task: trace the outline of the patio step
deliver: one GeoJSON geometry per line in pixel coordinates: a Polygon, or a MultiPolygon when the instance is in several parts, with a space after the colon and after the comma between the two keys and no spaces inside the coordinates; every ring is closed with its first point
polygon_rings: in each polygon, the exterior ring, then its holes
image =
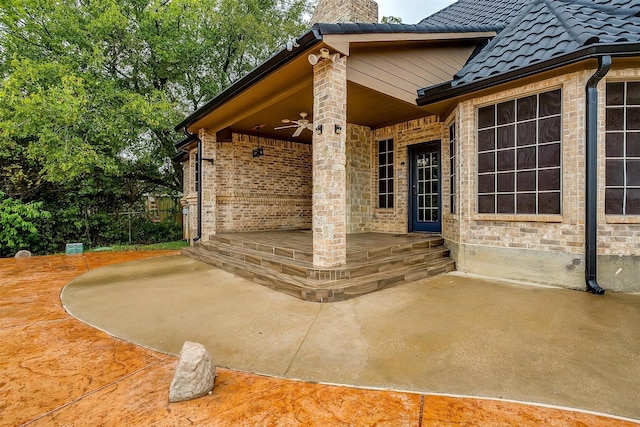
{"type": "Polygon", "coordinates": [[[360,260],[350,261],[345,265],[334,268],[315,268],[305,252],[279,246],[253,242],[227,237],[221,237],[183,249],[183,253],[231,273],[304,300],[323,302],[339,301],[385,288],[401,283],[406,283],[454,270],[455,266],[441,238],[427,239],[420,239],[413,242],[383,246],[353,253],[360,260]]]}

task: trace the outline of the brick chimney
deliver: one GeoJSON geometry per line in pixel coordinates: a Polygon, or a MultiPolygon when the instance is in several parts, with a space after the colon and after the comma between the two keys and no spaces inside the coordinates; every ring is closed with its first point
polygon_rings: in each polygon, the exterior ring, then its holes
{"type": "Polygon", "coordinates": [[[312,18],[312,23],[371,23],[378,22],[378,4],[372,0],[319,0],[312,18]]]}

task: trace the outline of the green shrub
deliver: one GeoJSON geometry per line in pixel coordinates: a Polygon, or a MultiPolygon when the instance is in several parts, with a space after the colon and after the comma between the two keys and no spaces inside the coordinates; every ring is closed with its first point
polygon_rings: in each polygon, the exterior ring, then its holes
{"type": "Polygon", "coordinates": [[[0,257],[5,257],[12,256],[19,250],[24,249],[33,251],[34,247],[37,243],[40,235],[37,225],[38,220],[51,218],[51,214],[47,211],[42,209],[42,202],[23,203],[19,200],[15,200],[6,196],[4,192],[0,191],[0,257]]]}

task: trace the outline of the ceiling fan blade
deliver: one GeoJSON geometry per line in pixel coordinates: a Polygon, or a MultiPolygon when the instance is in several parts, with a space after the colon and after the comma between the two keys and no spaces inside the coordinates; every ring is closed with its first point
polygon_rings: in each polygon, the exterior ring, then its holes
{"type": "Polygon", "coordinates": [[[299,136],[305,128],[306,127],[301,126],[294,132],[295,133],[291,136],[294,137],[294,138],[299,136]]]}
{"type": "Polygon", "coordinates": [[[283,129],[294,128],[298,127],[298,125],[289,125],[285,126],[275,127],[274,130],[279,130],[283,129]]]}

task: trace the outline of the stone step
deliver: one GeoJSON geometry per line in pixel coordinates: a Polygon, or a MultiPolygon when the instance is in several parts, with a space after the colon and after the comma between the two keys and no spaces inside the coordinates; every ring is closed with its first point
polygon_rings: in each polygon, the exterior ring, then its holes
{"type": "Polygon", "coordinates": [[[315,268],[311,263],[273,254],[268,252],[251,249],[247,246],[235,246],[225,243],[206,242],[197,244],[208,251],[271,270],[277,273],[283,273],[293,276],[318,280],[329,280],[352,279],[385,271],[405,268],[409,266],[448,257],[450,252],[446,247],[441,246],[424,249],[418,246],[405,247],[408,251],[393,252],[385,257],[378,257],[361,261],[351,262],[344,266],[333,268],[315,268]]]}
{"type": "Polygon", "coordinates": [[[278,271],[255,264],[249,263],[236,258],[208,250],[204,246],[184,248],[183,253],[235,275],[251,280],[257,283],[304,300],[319,302],[330,302],[343,300],[379,290],[398,284],[411,282],[446,272],[455,270],[455,265],[452,259],[441,257],[420,262],[404,264],[386,268],[381,268],[376,272],[365,274],[355,277],[325,280],[293,275],[283,271],[278,271]]]}
{"type": "MultiPolygon", "coordinates": [[[[267,244],[264,242],[258,243],[242,237],[242,233],[231,235],[210,235],[209,244],[214,243],[220,243],[229,245],[235,247],[240,247],[278,256],[289,258],[299,261],[313,263],[313,254],[310,248],[307,250],[279,244],[267,244]]],[[[371,245],[376,247],[363,249],[359,251],[349,251],[347,254],[347,262],[383,258],[391,255],[444,246],[444,239],[439,235],[431,237],[416,237],[415,242],[401,243],[393,245],[371,245]]]]}

